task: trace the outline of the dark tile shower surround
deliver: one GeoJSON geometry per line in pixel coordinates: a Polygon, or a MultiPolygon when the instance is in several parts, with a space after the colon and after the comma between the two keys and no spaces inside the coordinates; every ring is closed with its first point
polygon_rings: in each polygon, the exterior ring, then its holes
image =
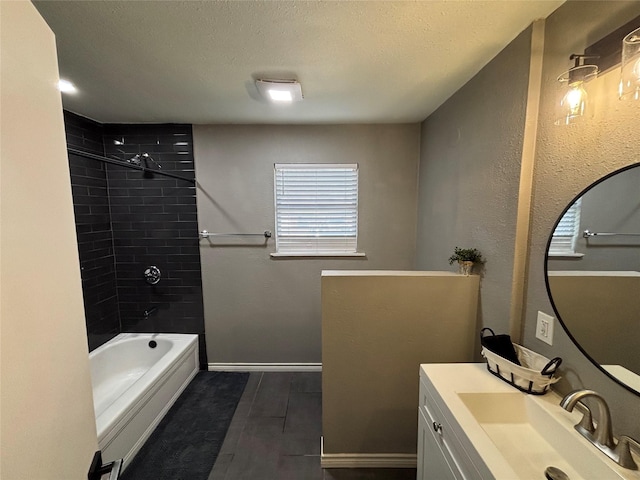
{"type": "MultiPolygon", "coordinates": [[[[96,303],[96,296],[89,297],[92,288],[84,291],[90,350],[96,347],[118,332],[166,332],[199,334],[201,367],[206,365],[206,351],[204,347],[204,321],[196,204],[196,189],[194,183],[88,159],[82,163],[105,172],[103,183],[90,187],[79,169],[79,156],[70,155],[81,264],[83,268],[83,287],[88,283],[95,284],[96,295],[103,295],[106,300],[96,303]],[[88,278],[90,271],[85,268],[97,246],[80,240],[87,228],[93,233],[103,232],[108,224],[113,256],[100,256],[100,265],[104,270],[104,282],[88,278]],[[85,196],[98,203],[105,201],[110,214],[107,218],[94,218],[91,204],[87,212],[85,196]],[[163,275],[157,286],[145,283],[143,272],[150,265],[158,266],[163,275]],[[107,314],[106,298],[115,299],[119,316],[119,330],[113,332],[114,322],[107,314]],[[154,306],[156,310],[145,319],[144,312],[154,306]],[[113,272],[106,272],[109,257],[112,261],[113,272]],[[90,222],[91,227],[84,227],[78,220],[90,222]],[[104,303],[104,308],[95,308],[104,303]]],[[[148,153],[167,172],[195,180],[191,125],[172,124],[100,124],[66,112],[65,117],[69,147],[90,151],[113,159],[128,160],[136,154],[148,153]],[[98,152],[95,133],[99,131],[103,152],[98,152]]],[[[149,161],[148,168],[158,168],[149,161]]]]}
{"type": "MultiPolygon", "coordinates": [[[[109,204],[106,164],[76,155],[70,154],[69,159],[76,228],[79,252],[84,303],[89,349],[93,350],[120,332],[115,263],[109,204]]],[[[102,125],[66,112],[64,116],[67,144],[71,148],[99,155],[104,155],[102,135],[102,125]]]]}

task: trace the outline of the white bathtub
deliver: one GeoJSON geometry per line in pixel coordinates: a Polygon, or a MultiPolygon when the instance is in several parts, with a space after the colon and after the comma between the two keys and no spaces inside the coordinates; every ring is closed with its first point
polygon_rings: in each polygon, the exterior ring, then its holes
{"type": "Polygon", "coordinates": [[[119,335],[90,353],[90,363],[98,440],[104,463],[122,458],[125,467],[135,455],[178,397],[198,371],[198,336],[183,334],[142,334],[128,333],[119,335]],[[154,349],[148,345],[152,340],[158,344],[154,349]]]}

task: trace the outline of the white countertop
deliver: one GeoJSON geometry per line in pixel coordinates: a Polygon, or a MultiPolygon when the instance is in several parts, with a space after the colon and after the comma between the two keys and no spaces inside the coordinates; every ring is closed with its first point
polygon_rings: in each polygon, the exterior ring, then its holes
{"type": "Polygon", "coordinates": [[[602,365],[602,369],[603,368],[622,382],[626,384],[640,393],[640,375],[637,374],[620,365],[602,365]]]}

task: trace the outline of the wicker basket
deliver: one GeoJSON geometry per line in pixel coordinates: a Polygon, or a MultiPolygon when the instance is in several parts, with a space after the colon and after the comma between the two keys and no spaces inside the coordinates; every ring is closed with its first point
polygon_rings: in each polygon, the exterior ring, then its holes
{"type": "Polygon", "coordinates": [[[528,394],[541,395],[545,394],[553,383],[557,382],[560,378],[554,376],[562,360],[559,356],[551,360],[520,345],[514,343],[513,346],[519,361],[521,365],[517,365],[483,346],[481,353],[487,362],[487,369],[494,375],[518,389],[528,394]]]}

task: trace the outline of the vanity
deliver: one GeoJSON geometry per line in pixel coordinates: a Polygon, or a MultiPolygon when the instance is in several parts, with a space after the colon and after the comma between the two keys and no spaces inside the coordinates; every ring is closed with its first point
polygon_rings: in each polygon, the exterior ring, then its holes
{"type": "MultiPolygon", "coordinates": [[[[582,414],[576,410],[569,412],[560,407],[561,397],[552,392],[542,395],[528,395],[517,390],[488,372],[485,364],[425,364],[420,366],[419,375],[420,380],[418,416],[418,455],[417,480],[545,479],[545,468],[552,466],[560,469],[571,479],[640,479],[640,471],[622,468],[600,452],[573,428],[581,420],[582,414]]],[[[640,457],[633,453],[634,460],[640,465],[640,457]]]]}

